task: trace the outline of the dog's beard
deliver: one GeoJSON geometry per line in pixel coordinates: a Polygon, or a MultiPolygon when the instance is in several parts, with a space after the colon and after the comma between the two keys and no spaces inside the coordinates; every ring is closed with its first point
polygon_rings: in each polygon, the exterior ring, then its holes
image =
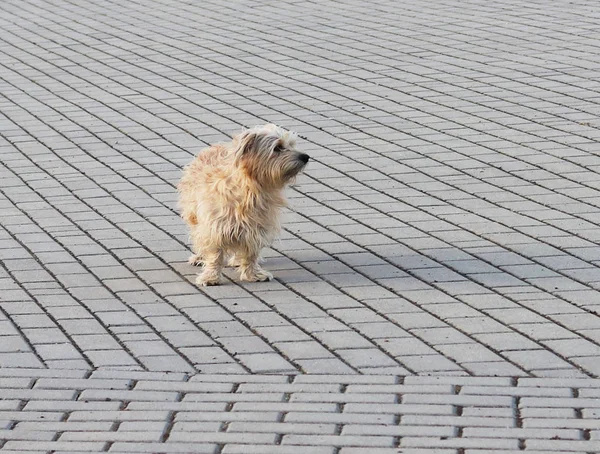
{"type": "Polygon", "coordinates": [[[288,165],[284,166],[284,170],[282,174],[282,178],[284,182],[288,182],[294,180],[297,175],[306,167],[306,163],[298,159],[296,159],[290,162],[288,165]]]}

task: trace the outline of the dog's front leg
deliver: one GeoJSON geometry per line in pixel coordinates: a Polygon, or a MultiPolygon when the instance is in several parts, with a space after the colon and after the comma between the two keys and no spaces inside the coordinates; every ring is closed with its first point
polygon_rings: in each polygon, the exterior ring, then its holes
{"type": "Polygon", "coordinates": [[[203,260],[203,269],[201,274],[199,274],[196,280],[196,284],[203,286],[208,286],[220,284],[223,265],[224,255],[223,251],[219,249],[215,249],[202,254],[203,260]]]}
{"type": "Polygon", "coordinates": [[[259,254],[260,251],[251,251],[247,250],[239,253],[240,263],[239,268],[241,273],[239,278],[243,281],[248,281],[252,282],[261,281],[268,281],[273,279],[273,275],[269,272],[265,270],[258,264],[259,254]]]}

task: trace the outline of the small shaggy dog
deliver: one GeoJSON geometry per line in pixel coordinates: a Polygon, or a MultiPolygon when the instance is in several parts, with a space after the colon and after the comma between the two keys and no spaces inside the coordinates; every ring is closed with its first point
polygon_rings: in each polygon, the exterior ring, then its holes
{"type": "Polygon", "coordinates": [[[229,256],[229,264],[239,267],[242,281],[263,281],[272,279],[272,275],[261,268],[258,262],[261,249],[271,243],[279,231],[279,212],[287,203],[282,189],[308,164],[309,156],[295,149],[296,135],[273,124],[248,129],[233,137],[232,142],[214,145],[202,151],[184,170],[184,174],[178,185],[180,214],[190,228],[193,253],[188,262],[194,265],[203,265],[203,269],[196,279],[196,284],[206,286],[219,284],[225,259],[229,256]]]}

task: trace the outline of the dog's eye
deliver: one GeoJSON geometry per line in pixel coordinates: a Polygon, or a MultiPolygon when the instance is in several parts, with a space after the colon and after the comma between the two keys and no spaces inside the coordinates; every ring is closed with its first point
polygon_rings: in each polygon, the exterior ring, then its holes
{"type": "Polygon", "coordinates": [[[280,153],[284,150],[283,149],[282,145],[278,144],[279,145],[276,145],[273,151],[276,153],[280,153]]]}

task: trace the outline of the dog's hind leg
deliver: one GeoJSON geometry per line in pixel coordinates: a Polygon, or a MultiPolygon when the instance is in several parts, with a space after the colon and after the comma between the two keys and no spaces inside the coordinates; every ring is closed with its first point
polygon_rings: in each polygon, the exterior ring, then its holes
{"type": "Polygon", "coordinates": [[[221,284],[222,271],[224,258],[224,252],[220,249],[215,249],[217,250],[204,251],[202,255],[203,261],[203,269],[196,279],[196,284],[203,286],[209,286],[221,284]]]}
{"type": "MultiPolygon", "coordinates": [[[[189,264],[195,266],[200,266],[204,263],[202,254],[201,254],[204,236],[204,232],[198,228],[197,223],[193,223],[195,224],[190,224],[190,231],[191,229],[190,237],[192,244],[192,255],[189,256],[188,261],[189,264]]],[[[196,219],[195,214],[193,219],[196,219]]]]}

